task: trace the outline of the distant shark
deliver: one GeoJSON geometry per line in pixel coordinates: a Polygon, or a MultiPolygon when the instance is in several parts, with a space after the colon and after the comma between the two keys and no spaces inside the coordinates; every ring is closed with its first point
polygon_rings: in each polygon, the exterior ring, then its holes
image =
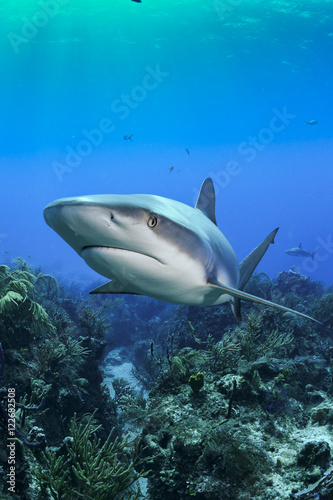
{"type": "Polygon", "coordinates": [[[215,210],[215,192],[212,180],[208,177],[203,183],[194,208],[177,201],[153,195],[94,195],[56,200],[44,209],[45,222],[68,243],[94,271],[112,280],[91,291],[92,294],[139,294],[172,303],[200,306],[207,306],[230,302],[236,318],[241,319],[240,304],[241,299],[273,307],[318,322],[311,317],[283,306],[244,292],[243,289],[277,233],[278,228],[272,231],[239,265],[233,248],[216,225],[215,210]]]}
{"type": "Polygon", "coordinates": [[[285,251],[288,255],[296,257],[307,257],[312,259],[313,260],[315,255],[319,249],[319,247],[312,252],[307,251],[302,248],[302,243],[300,243],[298,247],[295,247],[285,251]]]}

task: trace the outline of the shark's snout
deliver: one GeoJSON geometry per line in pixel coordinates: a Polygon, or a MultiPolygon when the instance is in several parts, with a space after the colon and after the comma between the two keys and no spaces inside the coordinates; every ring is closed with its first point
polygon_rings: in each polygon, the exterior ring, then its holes
{"type": "Polygon", "coordinates": [[[82,233],[84,232],[80,226],[84,228],[83,219],[79,207],[72,204],[63,203],[60,199],[60,202],[54,202],[44,208],[44,218],[47,224],[72,247],[80,255],[83,247],[89,244],[84,237],[82,233]]]}
{"type": "Polygon", "coordinates": [[[69,228],[71,225],[71,220],[76,211],[72,209],[73,207],[59,203],[54,202],[46,207],[44,210],[44,218],[47,224],[55,231],[62,236],[61,232],[66,228],[69,228]]]}
{"type": "Polygon", "coordinates": [[[54,228],[54,224],[56,221],[58,217],[59,208],[56,206],[49,205],[44,209],[43,213],[45,221],[53,230],[54,228]]]}

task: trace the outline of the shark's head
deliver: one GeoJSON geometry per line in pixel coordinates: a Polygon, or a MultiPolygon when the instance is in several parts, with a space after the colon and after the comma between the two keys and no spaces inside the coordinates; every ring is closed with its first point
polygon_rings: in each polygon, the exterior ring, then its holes
{"type": "Polygon", "coordinates": [[[47,224],[55,230],[82,258],[87,250],[100,247],[141,253],[149,258],[156,258],[152,255],[153,249],[149,249],[152,240],[148,246],[145,241],[154,239],[154,234],[161,231],[161,221],[162,217],[151,210],[140,196],[131,197],[124,195],[98,195],[73,198],[66,198],[58,200],[48,205],[43,212],[47,224]]]}
{"type": "MultiPolygon", "coordinates": [[[[220,233],[215,224],[199,209],[195,209],[176,201],[152,195],[97,195],[84,197],[59,199],[48,205],[43,212],[47,224],[65,240],[85,261],[92,269],[113,281],[120,291],[146,294],[164,300],[181,303],[195,303],[200,300],[197,287],[206,287],[207,279],[215,264],[216,253],[207,234],[207,229],[220,233]],[[196,300],[191,296],[196,293],[196,300]]],[[[232,283],[236,285],[238,269],[236,265],[232,283]]],[[[229,277],[224,277],[225,281],[231,282],[229,277]]]]}

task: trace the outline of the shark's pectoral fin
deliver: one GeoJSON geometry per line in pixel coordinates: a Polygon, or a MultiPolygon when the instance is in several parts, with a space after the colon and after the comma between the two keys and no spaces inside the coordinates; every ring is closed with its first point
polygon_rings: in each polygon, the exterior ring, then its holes
{"type": "Polygon", "coordinates": [[[111,281],[110,281],[103,285],[89,292],[91,294],[131,294],[140,295],[140,294],[132,290],[127,286],[119,281],[115,279],[111,281]]]}
{"type": "Polygon", "coordinates": [[[274,239],[277,232],[279,228],[276,228],[241,262],[239,266],[240,274],[240,278],[238,286],[239,290],[243,290],[255,269],[264,255],[268,248],[270,244],[274,243],[274,239]]]}
{"type": "Polygon", "coordinates": [[[225,285],[221,283],[214,277],[210,277],[208,281],[211,284],[220,288],[221,289],[221,293],[225,293],[234,297],[235,297],[236,301],[233,305],[233,310],[236,316],[237,310],[237,298],[239,302],[240,299],[264,305],[271,307],[300,316],[322,325],[322,323],[307,315],[302,313],[286,307],[279,304],[274,303],[265,299],[261,298],[233,288],[225,285]]]}
{"type": "MultiPolygon", "coordinates": [[[[240,277],[238,286],[238,290],[243,290],[257,266],[267,250],[270,244],[274,243],[274,239],[277,232],[279,228],[276,228],[240,263],[239,267],[240,273],[240,277]]],[[[237,319],[241,320],[241,306],[239,298],[234,298],[232,302],[232,309],[234,314],[237,319]]]]}

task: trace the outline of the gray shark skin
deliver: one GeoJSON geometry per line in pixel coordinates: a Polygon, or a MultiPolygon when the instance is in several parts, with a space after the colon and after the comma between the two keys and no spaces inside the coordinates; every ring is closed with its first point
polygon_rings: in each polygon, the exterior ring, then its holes
{"type": "Polygon", "coordinates": [[[274,238],[278,228],[271,232],[239,265],[233,248],[216,225],[215,212],[215,193],[212,180],[208,178],[203,182],[195,208],[177,201],[153,195],[96,195],[58,199],[44,208],[44,217],[47,224],[73,248],[94,271],[111,280],[89,293],[130,294],[142,294],[165,302],[201,306],[207,306],[230,302],[235,316],[241,320],[240,299],[269,306],[316,321],[309,316],[244,292],[244,287],[274,238]]]}
{"type": "Polygon", "coordinates": [[[295,247],[285,251],[288,255],[296,257],[300,257],[311,258],[313,261],[315,255],[319,249],[319,247],[312,252],[307,251],[302,248],[302,243],[300,243],[298,247],[295,247]]]}

